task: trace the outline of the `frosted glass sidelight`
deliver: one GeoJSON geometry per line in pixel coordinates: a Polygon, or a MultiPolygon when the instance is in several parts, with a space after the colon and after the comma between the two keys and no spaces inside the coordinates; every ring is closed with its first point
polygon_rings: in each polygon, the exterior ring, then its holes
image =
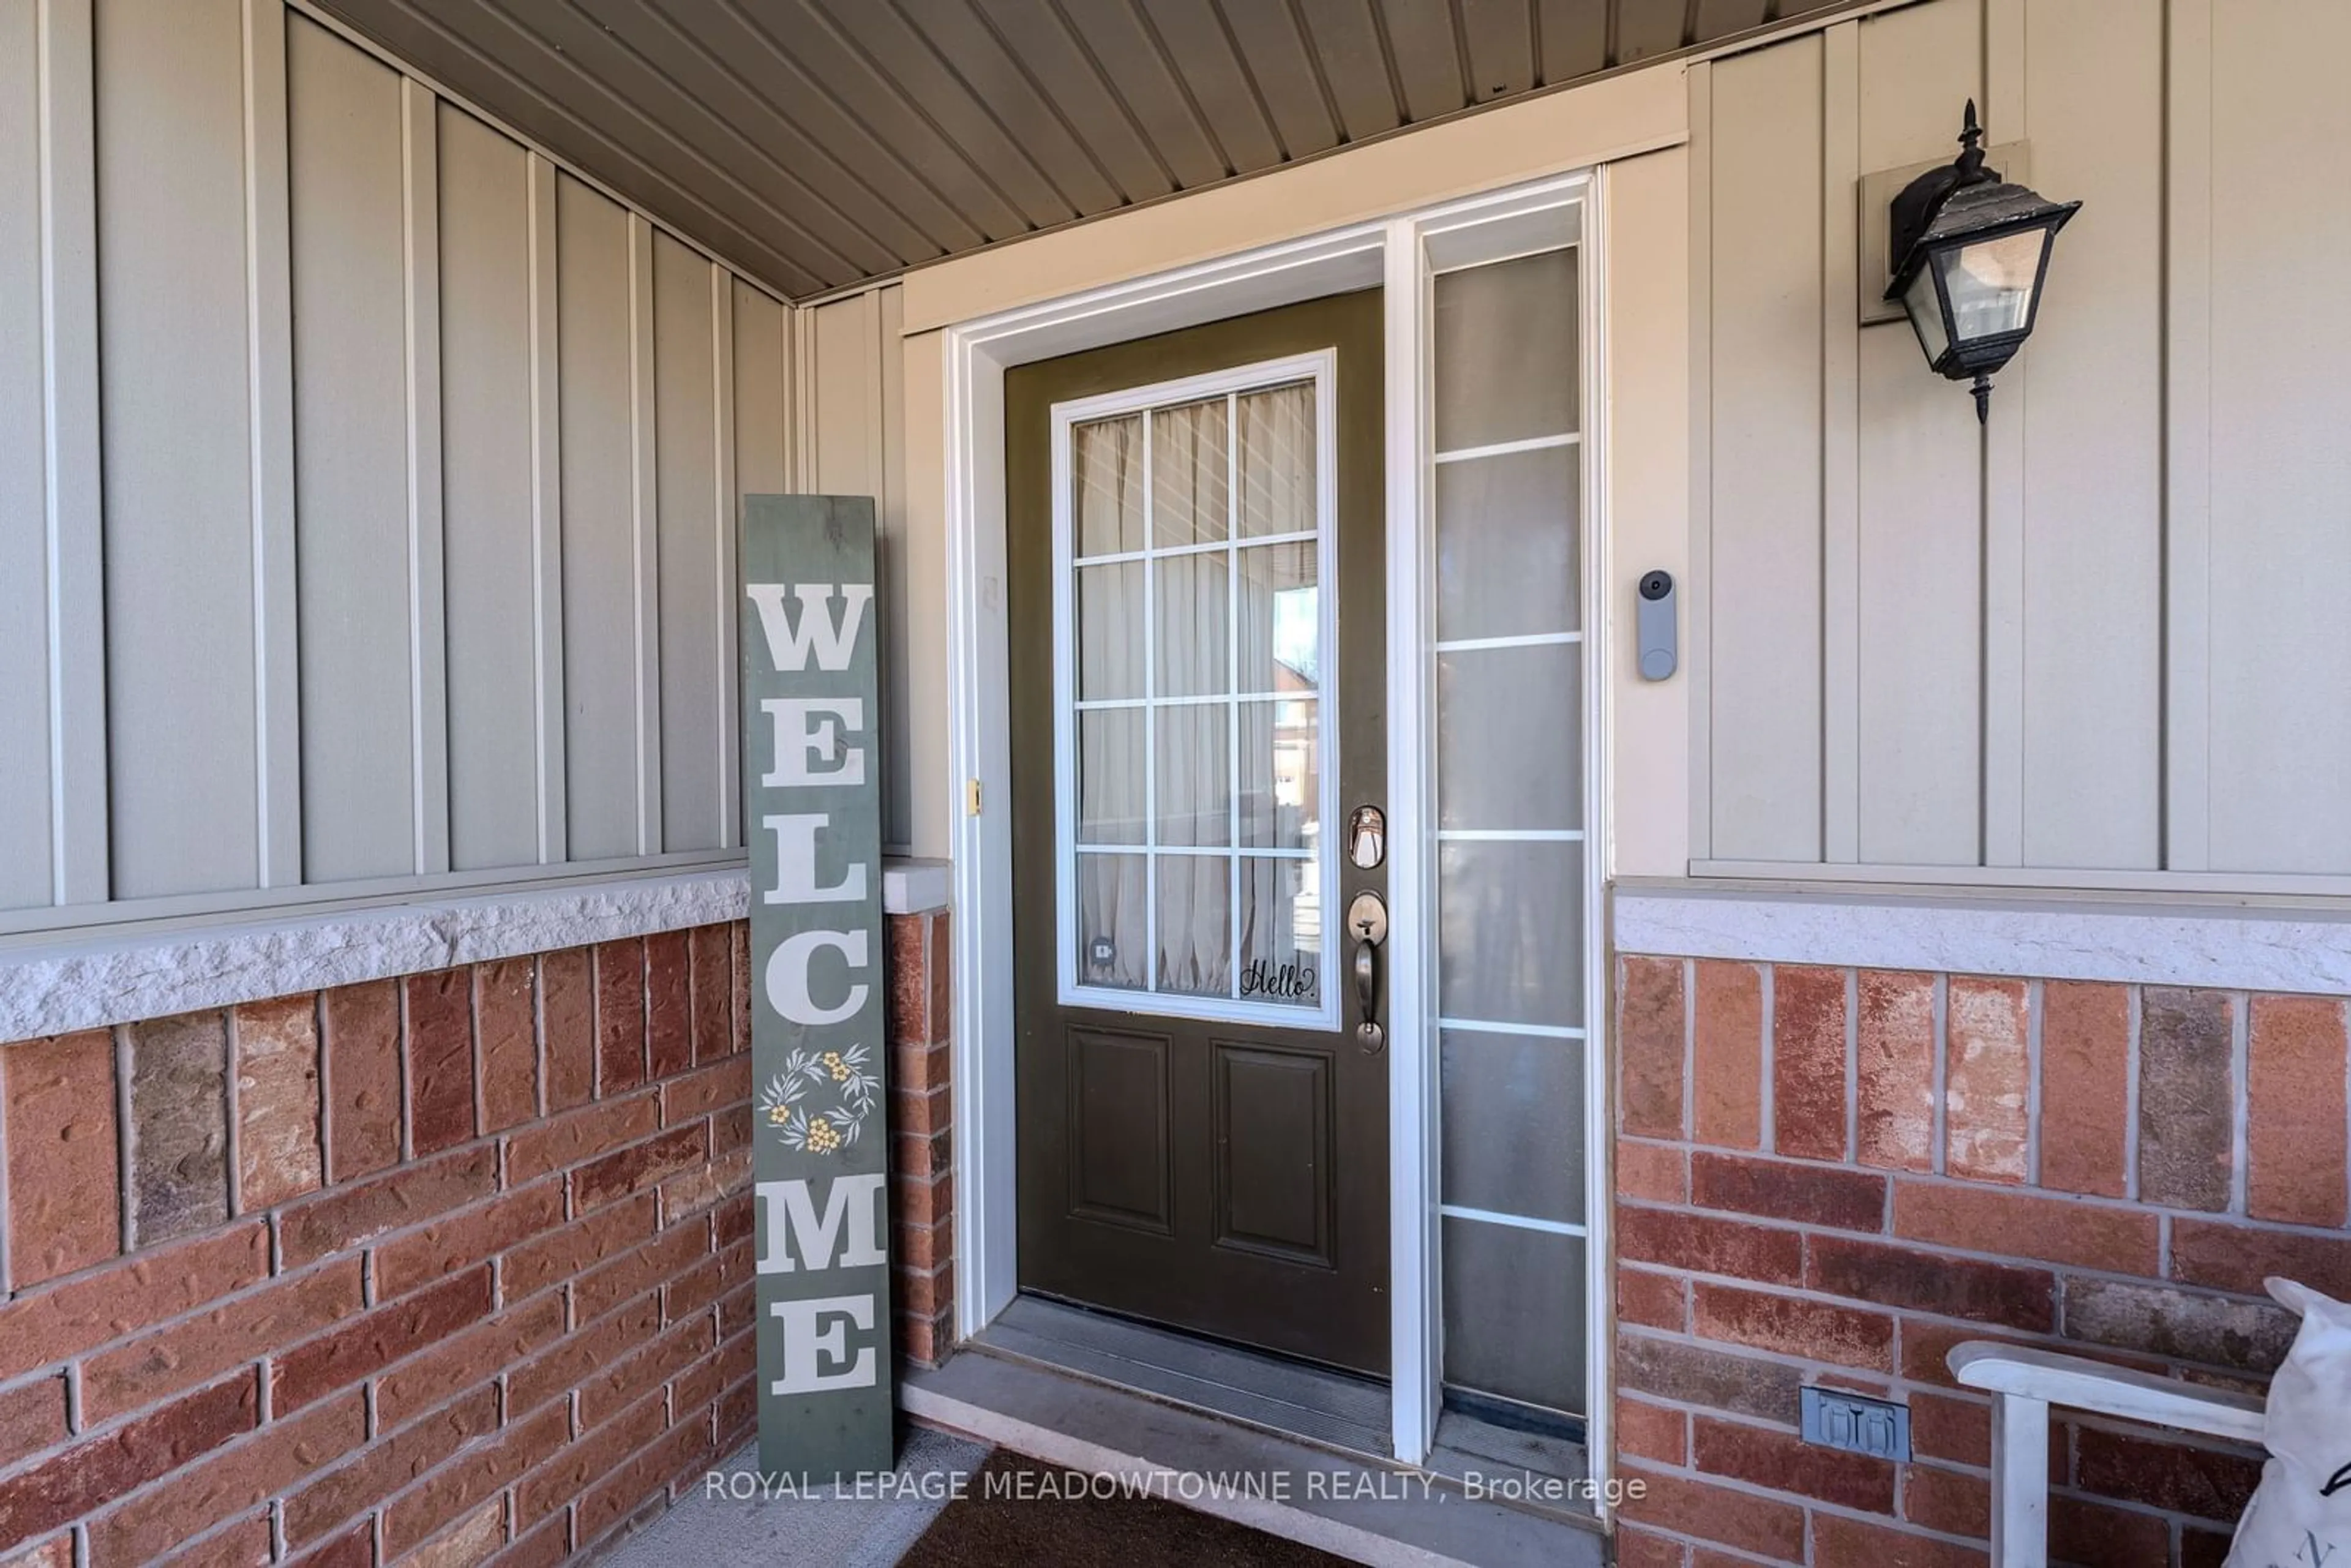
{"type": "Polygon", "coordinates": [[[1585,1220],[1583,1041],[1447,1029],[1442,1032],[1440,1045],[1442,1125],[1442,1203],[1578,1225],[1585,1220]]]}
{"type": "Polygon", "coordinates": [[[1438,877],[1439,1011],[1446,1018],[1554,1027],[1581,1027],[1583,1019],[1583,845],[1574,841],[1442,841],[1438,877]]]}
{"type": "Polygon", "coordinates": [[[1440,829],[1574,831],[1583,822],[1581,646],[1569,643],[1445,651],[1437,655],[1437,741],[1440,829]]]}
{"type": "Polygon", "coordinates": [[[1580,629],[1578,538],[1580,448],[1565,444],[1438,464],[1435,474],[1436,636],[1441,640],[1553,632],[1580,629]]]}
{"type": "Polygon", "coordinates": [[[1434,351],[1435,443],[1439,453],[1573,432],[1578,427],[1578,286],[1575,251],[1561,250],[1440,275],[1434,281],[1434,351]]]}
{"type": "Polygon", "coordinates": [[[1584,1240],[1560,1229],[1587,1223],[1587,1026],[1585,723],[1578,255],[1572,247],[1445,273],[1432,282],[1434,624],[1427,653],[1434,690],[1437,1055],[1444,1385],[1573,1416],[1587,1413],[1584,1240]]]}
{"type": "Polygon", "coordinates": [[[1564,1412],[1586,1409],[1584,1368],[1586,1248],[1581,1238],[1447,1216],[1442,1223],[1445,1385],[1564,1412]]]}

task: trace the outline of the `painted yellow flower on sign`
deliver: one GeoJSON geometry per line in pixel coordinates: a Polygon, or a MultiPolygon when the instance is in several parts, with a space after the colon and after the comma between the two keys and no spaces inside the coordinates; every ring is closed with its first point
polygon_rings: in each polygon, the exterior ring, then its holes
{"type": "Polygon", "coordinates": [[[868,1049],[862,1044],[820,1053],[797,1049],[786,1058],[781,1071],[771,1078],[759,1100],[768,1125],[776,1130],[786,1148],[817,1154],[837,1153],[854,1142],[877,1103],[882,1082],[868,1070],[868,1049]],[[804,1103],[815,1091],[837,1088],[838,1103],[819,1112],[804,1103]]]}

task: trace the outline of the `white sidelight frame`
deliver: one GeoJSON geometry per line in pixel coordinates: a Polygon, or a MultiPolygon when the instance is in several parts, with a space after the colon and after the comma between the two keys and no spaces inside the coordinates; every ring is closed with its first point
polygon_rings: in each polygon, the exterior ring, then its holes
{"type": "MultiPolygon", "coordinates": [[[[1314,853],[1244,850],[1237,829],[1217,857],[1306,859],[1313,863],[1322,920],[1316,999],[1311,1008],[1156,989],[1156,880],[1150,883],[1145,988],[1138,990],[1084,984],[1078,974],[1078,862],[1085,853],[1159,856],[1165,847],[1113,843],[1081,847],[1078,838],[1077,719],[1089,707],[1078,696],[1076,580],[1080,567],[1141,559],[1150,606],[1155,561],[1175,555],[1236,555],[1243,549],[1304,542],[1314,544],[1317,576],[1317,645],[1325,671],[1337,646],[1336,354],[1327,350],[1056,403],[1050,415],[1053,545],[1055,830],[1058,995],[1061,1005],[1283,1028],[1336,1030],[1341,1027],[1338,948],[1338,861],[1340,716],[1331,678],[1320,674],[1315,690],[1319,842],[1314,853]],[[1132,414],[1144,414],[1143,453],[1148,467],[1155,409],[1221,398],[1228,411],[1228,538],[1216,543],[1165,549],[1155,540],[1154,486],[1147,475],[1143,488],[1144,546],[1142,551],[1089,558],[1078,555],[1072,510],[1072,430],[1081,424],[1132,414]],[[1253,392],[1301,384],[1312,386],[1315,399],[1316,527],[1314,533],[1245,538],[1239,531],[1238,399],[1253,392]]],[[[1228,668],[1231,691],[1216,703],[1278,699],[1279,693],[1240,694],[1237,664],[1239,578],[1229,578],[1228,668]]],[[[1156,819],[1156,717],[1164,701],[1153,695],[1144,703],[1145,817],[1156,819]]],[[[1237,867],[1229,894],[1235,985],[1240,974],[1241,893],[1237,867]]],[[[1143,630],[1146,670],[1156,662],[1155,620],[1143,630]]],[[[1241,758],[1236,733],[1228,737],[1228,765],[1237,787],[1241,758]]]]}
{"type": "Polygon", "coordinates": [[[1013,955],[1003,376],[1014,366],[1342,291],[1384,288],[1391,931],[1387,957],[1393,1455],[1407,1466],[1426,1462],[1441,1403],[1437,1113],[1434,977],[1433,659],[1427,656],[1434,584],[1429,509],[1433,455],[1427,408],[1432,273],[1558,246],[1563,233],[1578,246],[1581,306],[1585,833],[1585,1149],[1587,1188],[1587,1452],[1597,1480],[1611,1451],[1610,1083],[1603,888],[1608,867],[1608,677],[1614,647],[1606,527],[1603,218],[1606,171],[1586,169],[950,325],[940,332],[945,387],[952,789],[966,805],[954,831],[953,1021],[956,1184],[956,1331],[966,1338],[980,1333],[1017,1294],[1013,955]]]}

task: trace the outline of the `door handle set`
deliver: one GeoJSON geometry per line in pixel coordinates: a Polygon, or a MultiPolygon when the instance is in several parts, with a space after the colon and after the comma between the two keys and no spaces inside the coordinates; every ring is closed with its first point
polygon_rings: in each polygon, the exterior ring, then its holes
{"type": "Polygon", "coordinates": [[[1377,894],[1367,890],[1358,894],[1349,905],[1347,925],[1355,941],[1351,968],[1362,1018],[1354,1031],[1357,1043],[1364,1052],[1374,1054],[1384,1049],[1385,1030],[1378,1020],[1381,979],[1378,948],[1387,935],[1388,924],[1385,904],[1377,894]]]}

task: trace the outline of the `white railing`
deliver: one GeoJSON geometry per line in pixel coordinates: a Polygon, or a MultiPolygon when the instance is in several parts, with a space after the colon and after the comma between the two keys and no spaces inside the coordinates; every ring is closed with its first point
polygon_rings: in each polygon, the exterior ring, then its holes
{"type": "Polygon", "coordinates": [[[2072,1356],[1983,1342],[1967,1342],[1951,1350],[1948,1363],[1959,1384],[1993,1393],[1991,1568],[2045,1568],[2047,1559],[2049,1415],[2053,1406],[2086,1411],[2117,1418],[2258,1444],[2263,1436],[2264,1401],[2249,1395],[2205,1388],[2072,1356]]]}

